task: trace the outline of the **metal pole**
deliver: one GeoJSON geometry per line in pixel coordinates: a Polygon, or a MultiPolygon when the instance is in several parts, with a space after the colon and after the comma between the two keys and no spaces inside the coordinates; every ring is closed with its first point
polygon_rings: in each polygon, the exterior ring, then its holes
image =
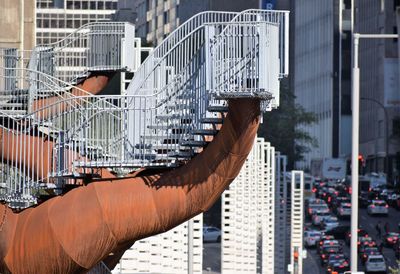
{"type": "Polygon", "coordinates": [[[190,219],[188,222],[188,274],[193,274],[193,219],[190,219]]]}
{"type": "Polygon", "coordinates": [[[358,226],[358,179],[359,169],[358,165],[359,143],[359,99],[360,95],[359,84],[358,51],[359,41],[359,34],[355,33],[353,36],[353,43],[354,47],[353,54],[353,69],[352,92],[352,156],[351,165],[352,169],[351,174],[351,185],[352,189],[351,198],[352,209],[351,220],[351,272],[357,272],[358,262],[357,250],[358,226]]]}

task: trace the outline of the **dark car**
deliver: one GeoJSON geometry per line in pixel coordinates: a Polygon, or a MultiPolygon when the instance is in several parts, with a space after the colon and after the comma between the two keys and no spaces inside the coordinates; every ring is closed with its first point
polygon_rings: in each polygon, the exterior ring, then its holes
{"type": "MultiPolygon", "coordinates": [[[[358,231],[358,237],[367,237],[368,235],[367,231],[363,230],[365,229],[359,228],[358,231]]],[[[351,233],[350,230],[346,233],[345,237],[345,241],[349,246],[350,244],[351,233]]]]}
{"type": "Polygon", "coordinates": [[[338,260],[330,262],[327,263],[327,269],[326,273],[331,274],[331,273],[335,273],[342,274],[350,270],[349,262],[347,260],[341,259],[343,260],[338,260]]]}
{"type": "Polygon", "coordinates": [[[370,255],[380,255],[381,253],[378,249],[377,247],[368,247],[364,249],[363,252],[360,253],[360,258],[362,263],[365,264],[365,263],[370,255]]]}
{"type": "Polygon", "coordinates": [[[345,239],[347,234],[350,229],[350,226],[348,225],[340,225],[324,233],[327,235],[331,235],[334,236],[335,239],[345,239]]]}
{"type": "Polygon", "coordinates": [[[375,241],[370,237],[360,237],[359,240],[358,250],[359,254],[362,254],[366,248],[371,247],[377,247],[377,245],[375,241]]]}
{"type": "Polygon", "coordinates": [[[368,204],[369,206],[371,200],[369,196],[369,193],[365,191],[360,191],[359,198],[359,207],[364,208],[368,207],[368,204]]]}
{"type": "Polygon", "coordinates": [[[322,246],[324,245],[325,241],[331,241],[335,240],[334,236],[330,235],[325,235],[321,236],[320,240],[317,244],[316,247],[317,245],[317,253],[319,253],[321,249],[322,246]]]}
{"type": "Polygon", "coordinates": [[[398,242],[399,238],[399,233],[393,232],[389,232],[383,236],[383,242],[384,246],[389,247],[393,246],[394,245],[398,242]]]}
{"type": "Polygon", "coordinates": [[[323,266],[327,264],[329,256],[332,254],[340,254],[341,252],[341,247],[337,244],[335,245],[329,245],[322,247],[320,254],[321,264],[323,266]]]}

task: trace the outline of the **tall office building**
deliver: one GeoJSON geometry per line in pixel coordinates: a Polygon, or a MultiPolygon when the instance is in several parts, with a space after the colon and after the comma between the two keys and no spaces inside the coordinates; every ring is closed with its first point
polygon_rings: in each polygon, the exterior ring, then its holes
{"type": "MultiPolygon", "coordinates": [[[[360,42],[359,61],[360,69],[360,93],[361,97],[360,108],[360,152],[366,161],[365,171],[382,171],[386,170],[384,166],[386,154],[389,153],[389,174],[394,178],[399,175],[400,165],[400,138],[395,136],[400,129],[400,101],[399,68],[399,45],[397,39],[362,39],[360,42]],[[388,126],[388,136],[386,136],[386,126],[388,126]]],[[[375,0],[364,0],[362,1],[356,1],[357,11],[355,23],[355,31],[362,33],[382,33],[391,34],[399,32],[396,20],[396,8],[400,8],[400,1],[396,0],[377,1],[375,0]]]]}
{"type": "Polygon", "coordinates": [[[291,61],[292,87],[296,96],[296,102],[305,108],[305,110],[317,114],[317,123],[301,127],[318,141],[318,147],[311,147],[311,151],[305,155],[304,161],[297,163],[299,168],[309,167],[311,160],[329,157],[349,157],[351,150],[351,80],[350,59],[351,46],[350,23],[350,0],[297,0],[291,2],[294,14],[292,28],[293,35],[292,44],[294,48],[291,61]]]}
{"type": "Polygon", "coordinates": [[[37,10],[36,15],[36,38],[37,44],[48,44],[58,41],[81,26],[90,22],[103,21],[107,21],[111,20],[114,13],[116,12],[118,0],[37,0],[36,3],[37,10]]]}
{"type": "Polygon", "coordinates": [[[197,13],[210,10],[219,11],[241,11],[246,9],[257,8],[259,7],[259,0],[250,0],[246,1],[238,0],[216,0],[212,1],[196,0],[134,0],[131,5],[137,10],[136,35],[143,38],[147,42],[154,45],[158,44],[170,33],[178,26],[197,13]]]}

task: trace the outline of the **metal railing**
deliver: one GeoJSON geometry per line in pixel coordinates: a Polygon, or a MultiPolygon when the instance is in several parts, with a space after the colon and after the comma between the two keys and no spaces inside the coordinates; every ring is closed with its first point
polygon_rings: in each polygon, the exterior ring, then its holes
{"type": "MultiPolygon", "coordinates": [[[[31,68],[33,64],[41,64],[30,61],[30,69],[3,69],[4,74],[0,76],[6,87],[9,77],[28,84],[32,94],[29,114],[16,117],[4,112],[0,116],[0,135],[3,140],[0,151],[3,174],[11,174],[12,180],[6,181],[0,192],[0,198],[19,207],[36,200],[43,189],[56,195],[67,184],[82,184],[85,179],[96,177],[97,169],[105,167],[122,173],[141,167],[175,167],[185,163],[202,150],[217,132],[223,122],[224,113],[227,109],[225,99],[255,97],[270,103],[279,93],[280,63],[278,59],[280,52],[278,48],[284,42],[279,34],[281,26],[274,20],[268,21],[264,11],[248,11],[248,15],[232,13],[203,13],[193,18],[176,31],[151,53],[135,75],[128,88],[128,95],[94,96],[62,80],[31,68]]],[[[68,45],[72,38],[68,38],[62,43],[68,45]]]]}

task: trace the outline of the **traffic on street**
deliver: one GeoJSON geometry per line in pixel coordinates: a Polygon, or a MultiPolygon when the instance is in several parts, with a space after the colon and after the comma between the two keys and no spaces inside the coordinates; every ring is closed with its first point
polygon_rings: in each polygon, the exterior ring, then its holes
{"type": "MultiPolygon", "coordinates": [[[[350,199],[351,191],[350,182],[346,180],[325,182],[321,180],[316,180],[312,190],[313,194],[305,200],[305,212],[304,245],[307,250],[307,257],[304,261],[304,273],[319,273],[323,274],[343,273],[350,270],[350,240],[352,236],[350,230],[351,203],[350,199]]],[[[370,180],[360,180],[359,211],[358,248],[358,270],[367,273],[389,273],[389,269],[398,267],[397,261],[400,257],[399,225],[400,217],[400,196],[398,192],[381,184],[373,185],[370,180]]]]}

